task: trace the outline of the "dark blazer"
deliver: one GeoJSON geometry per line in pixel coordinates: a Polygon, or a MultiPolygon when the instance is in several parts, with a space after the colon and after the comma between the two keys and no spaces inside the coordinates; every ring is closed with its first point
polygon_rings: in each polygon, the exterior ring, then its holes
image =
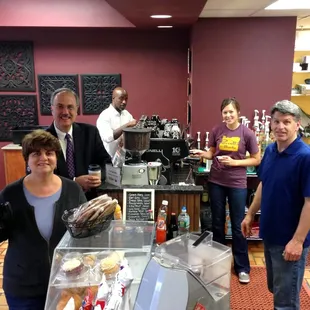
{"type": "MultiPolygon", "coordinates": [[[[97,164],[101,166],[101,172],[102,180],[106,179],[105,178],[105,164],[111,162],[110,156],[107,152],[102,142],[98,129],[94,126],[89,124],[81,123],[73,123],[73,132],[72,130],[74,148],[75,166],[75,177],[88,174],[88,166],[91,164],[97,164]]],[[[61,152],[58,158],[57,163],[57,167],[55,171],[55,174],[68,178],[69,178],[68,173],[66,162],[63,153],[61,152]]],[[[46,130],[58,138],[55,128],[54,123],[46,130]]]]}

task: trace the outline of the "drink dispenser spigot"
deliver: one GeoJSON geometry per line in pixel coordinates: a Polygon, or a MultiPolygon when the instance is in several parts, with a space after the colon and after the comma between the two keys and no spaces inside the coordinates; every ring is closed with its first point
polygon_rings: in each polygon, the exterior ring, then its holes
{"type": "Polygon", "coordinates": [[[209,132],[206,132],[205,146],[205,150],[209,150],[208,146],[209,140],[209,132]]]}
{"type": "Polygon", "coordinates": [[[271,116],[267,115],[264,117],[266,117],[265,128],[264,127],[266,138],[267,140],[267,137],[269,141],[270,126],[270,122],[271,116]],[[268,138],[267,136],[268,134],[268,138]]]}
{"type": "Polygon", "coordinates": [[[262,118],[261,119],[263,124],[265,121],[265,114],[266,110],[262,110],[262,118]]]}
{"type": "Polygon", "coordinates": [[[240,116],[239,119],[241,120],[241,124],[244,125],[245,125],[245,121],[246,117],[244,116],[240,116]]]}
{"type": "Polygon", "coordinates": [[[259,122],[258,124],[259,118],[259,112],[258,110],[254,110],[254,120],[253,127],[254,131],[258,130],[256,129],[259,128],[259,122]]]}
{"type": "Polygon", "coordinates": [[[197,149],[200,149],[201,148],[200,141],[201,143],[200,134],[201,134],[198,130],[197,135],[197,149]]]}
{"type": "Polygon", "coordinates": [[[262,110],[261,126],[261,132],[264,132],[265,130],[265,114],[266,110],[262,110]]]}

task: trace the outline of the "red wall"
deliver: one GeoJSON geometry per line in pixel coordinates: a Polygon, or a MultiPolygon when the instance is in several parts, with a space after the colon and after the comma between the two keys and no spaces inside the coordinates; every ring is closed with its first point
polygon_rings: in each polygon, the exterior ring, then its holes
{"type": "Polygon", "coordinates": [[[191,40],[193,61],[192,78],[192,133],[210,131],[212,127],[221,122],[220,105],[223,99],[227,97],[236,97],[241,103],[241,114],[246,116],[253,122],[254,109],[269,111],[272,104],[279,100],[290,98],[296,22],[296,18],[292,17],[284,18],[238,18],[216,19],[200,19],[193,27],[191,40]]]}
{"type": "MultiPolygon", "coordinates": [[[[10,28],[0,31],[0,40],[33,40],[34,46],[35,74],[80,74],[121,73],[122,86],[128,90],[129,96],[128,109],[137,119],[143,114],[149,115],[157,114],[162,118],[178,118],[182,123],[186,123],[186,105],[187,51],[189,39],[187,30],[173,30],[141,31],[134,29],[89,29],[75,28],[67,29],[10,28]]],[[[4,178],[3,157],[1,153],[0,160],[0,190],[5,184],[4,178]]],[[[95,123],[98,116],[89,116],[79,115],[77,121],[95,123]]],[[[53,119],[49,116],[39,116],[39,124],[44,125],[50,124],[53,119]]],[[[1,142],[0,147],[4,146],[8,142],[1,142]]]]}

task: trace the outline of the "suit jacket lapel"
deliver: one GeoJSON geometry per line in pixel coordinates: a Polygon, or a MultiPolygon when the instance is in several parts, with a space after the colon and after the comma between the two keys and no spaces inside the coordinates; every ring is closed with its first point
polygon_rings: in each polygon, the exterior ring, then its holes
{"type": "Polygon", "coordinates": [[[73,138],[74,148],[75,168],[75,173],[77,176],[86,174],[85,173],[84,160],[84,152],[88,152],[84,148],[84,135],[83,131],[78,124],[74,123],[73,126],[73,138]]]}

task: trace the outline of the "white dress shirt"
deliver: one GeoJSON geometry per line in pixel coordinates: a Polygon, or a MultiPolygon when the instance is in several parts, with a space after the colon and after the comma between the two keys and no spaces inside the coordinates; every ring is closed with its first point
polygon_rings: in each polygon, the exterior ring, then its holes
{"type": "Polygon", "coordinates": [[[133,120],[133,116],[126,110],[122,110],[120,114],[112,105],[112,103],[108,108],[102,111],[97,120],[96,125],[98,129],[105,148],[106,150],[112,158],[116,152],[119,142],[121,137],[114,141],[113,131],[117,129],[127,123],[133,120]]]}
{"type": "MultiPolygon", "coordinates": [[[[55,131],[56,131],[61,147],[65,160],[66,160],[66,154],[67,142],[65,138],[66,134],[66,133],[59,130],[56,126],[55,121],[54,123],[55,131]]],[[[69,136],[70,134],[70,138],[71,140],[73,145],[72,127],[72,125],[70,129],[68,132],[69,136]]]]}

